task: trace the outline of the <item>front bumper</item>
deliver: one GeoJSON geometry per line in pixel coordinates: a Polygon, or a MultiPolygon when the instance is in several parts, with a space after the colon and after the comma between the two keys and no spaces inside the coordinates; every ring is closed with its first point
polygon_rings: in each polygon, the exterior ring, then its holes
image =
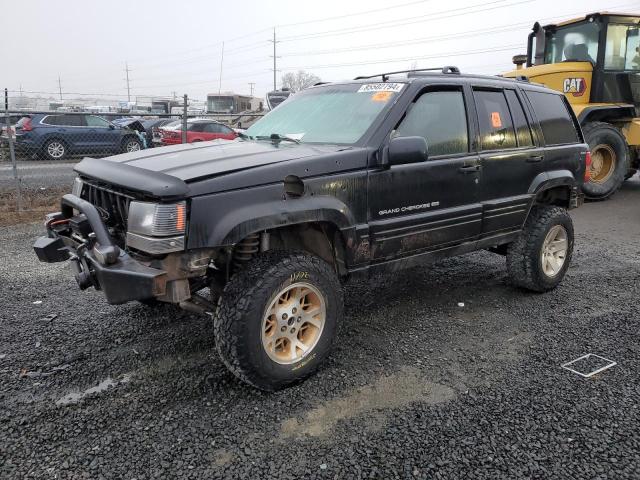
{"type": "Polygon", "coordinates": [[[61,204],[61,212],[49,215],[46,223],[47,235],[37,239],[34,245],[34,250],[40,261],[50,263],[71,260],[76,281],[82,290],[92,286],[102,291],[110,304],[119,304],[134,300],[143,300],[163,296],[166,292],[167,272],[144,265],[119,248],[113,241],[96,208],[90,203],[74,195],[68,194],[63,197],[61,204]],[[71,226],[79,226],[87,235],[80,235],[71,226]],[[74,209],[78,211],[80,215],[74,215],[74,209]]]}

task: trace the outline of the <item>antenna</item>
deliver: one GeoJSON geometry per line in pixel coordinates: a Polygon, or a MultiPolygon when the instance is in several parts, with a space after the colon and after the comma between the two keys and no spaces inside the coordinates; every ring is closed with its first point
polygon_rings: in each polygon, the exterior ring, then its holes
{"type": "Polygon", "coordinates": [[[250,90],[250,96],[253,96],[254,90],[254,88],[256,84],[255,82],[249,82],[250,90]]]}
{"type": "Polygon", "coordinates": [[[64,99],[63,98],[61,83],[61,79],[59,74],[58,78],[58,82],[59,92],[60,100],[64,99]]]}

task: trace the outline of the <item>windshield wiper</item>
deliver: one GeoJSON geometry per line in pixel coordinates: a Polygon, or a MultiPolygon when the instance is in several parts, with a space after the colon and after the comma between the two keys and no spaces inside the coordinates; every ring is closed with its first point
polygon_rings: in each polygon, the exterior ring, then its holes
{"type": "Polygon", "coordinates": [[[293,142],[297,144],[299,144],[302,142],[298,139],[277,133],[273,133],[267,136],[256,136],[255,138],[259,140],[265,140],[265,139],[281,141],[288,141],[293,142]]]}

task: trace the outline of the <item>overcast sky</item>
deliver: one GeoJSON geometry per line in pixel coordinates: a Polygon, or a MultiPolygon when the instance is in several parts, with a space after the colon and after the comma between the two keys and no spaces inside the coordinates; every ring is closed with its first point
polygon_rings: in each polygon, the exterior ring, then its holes
{"type": "Polygon", "coordinates": [[[249,94],[251,81],[255,83],[255,94],[261,96],[273,87],[272,59],[273,45],[270,41],[275,26],[277,40],[278,88],[282,73],[303,69],[329,81],[352,78],[358,75],[405,69],[414,64],[421,68],[454,64],[466,72],[493,74],[510,69],[512,55],[526,52],[526,37],[535,20],[545,23],[578,16],[598,10],[639,11],[640,1],[610,0],[559,1],[555,0],[351,0],[326,0],[315,2],[277,0],[236,2],[205,0],[111,0],[102,2],[82,0],[1,0],[0,87],[29,92],[57,92],[59,75],[65,97],[77,93],[109,94],[126,101],[125,61],[129,64],[132,95],[169,95],[173,92],[200,99],[219,89],[222,41],[225,45],[221,90],[249,94]]]}

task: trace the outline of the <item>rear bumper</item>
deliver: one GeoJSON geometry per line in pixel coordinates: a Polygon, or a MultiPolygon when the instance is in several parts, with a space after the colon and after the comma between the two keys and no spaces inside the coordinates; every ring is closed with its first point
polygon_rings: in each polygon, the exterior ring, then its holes
{"type": "Polygon", "coordinates": [[[82,290],[91,286],[103,292],[108,302],[112,304],[119,304],[134,300],[143,300],[162,296],[166,293],[167,275],[165,271],[150,267],[134,259],[115,244],[109,234],[96,208],[91,204],[73,195],[65,195],[62,200],[61,212],[49,215],[46,223],[47,235],[37,239],[34,245],[34,250],[40,261],[50,263],[70,260],[76,281],[82,290]],[[73,226],[90,232],[85,240],[73,226]],[[74,209],[81,213],[74,216],[74,209]]]}

